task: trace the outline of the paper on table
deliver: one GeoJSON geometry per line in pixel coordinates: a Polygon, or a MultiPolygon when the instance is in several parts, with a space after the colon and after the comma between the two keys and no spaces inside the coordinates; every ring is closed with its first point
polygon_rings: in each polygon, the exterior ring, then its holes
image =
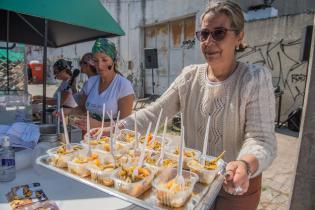
{"type": "MultiPolygon", "coordinates": [[[[0,135],[5,135],[9,136],[11,144],[11,146],[16,147],[20,147],[33,149],[37,143],[39,139],[40,135],[40,133],[38,125],[33,124],[29,123],[18,122],[11,125],[12,126],[4,125],[0,125],[0,135]]],[[[0,138],[0,144],[2,144],[2,142],[3,138],[0,138]]]]}
{"type": "Polygon", "coordinates": [[[12,135],[18,137],[23,141],[28,142],[34,141],[37,143],[38,140],[40,136],[39,128],[38,125],[28,123],[18,122],[12,125],[7,132],[8,135],[12,135]]]}

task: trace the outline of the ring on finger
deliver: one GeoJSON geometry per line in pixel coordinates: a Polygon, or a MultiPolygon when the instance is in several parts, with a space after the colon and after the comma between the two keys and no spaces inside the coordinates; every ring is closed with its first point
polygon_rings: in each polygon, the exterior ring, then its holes
{"type": "Polygon", "coordinates": [[[235,188],[234,189],[235,194],[238,194],[243,192],[243,189],[239,186],[235,188]]]}
{"type": "Polygon", "coordinates": [[[223,187],[224,191],[228,193],[229,194],[233,195],[234,194],[234,190],[232,189],[226,188],[228,187],[223,187]]]}

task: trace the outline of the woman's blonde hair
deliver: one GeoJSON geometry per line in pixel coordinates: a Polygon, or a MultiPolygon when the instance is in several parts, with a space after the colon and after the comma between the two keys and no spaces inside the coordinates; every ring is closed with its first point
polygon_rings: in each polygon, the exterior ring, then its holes
{"type": "MultiPolygon", "coordinates": [[[[237,3],[227,0],[219,0],[217,1],[212,1],[210,2],[208,7],[206,8],[201,16],[201,23],[205,16],[205,15],[211,12],[215,14],[224,14],[229,17],[231,24],[231,28],[236,29],[235,33],[238,35],[240,32],[244,30],[244,23],[245,21],[242,9],[241,8],[237,3]]],[[[238,50],[236,51],[243,51],[246,47],[245,43],[241,43],[238,50]]]]}

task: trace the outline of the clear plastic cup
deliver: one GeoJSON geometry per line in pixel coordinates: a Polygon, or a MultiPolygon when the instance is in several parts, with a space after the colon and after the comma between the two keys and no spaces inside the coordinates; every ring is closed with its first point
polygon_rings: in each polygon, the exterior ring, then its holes
{"type": "Polygon", "coordinates": [[[110,156],[105,156],[107,157],[97,159],[88,163],[87,165],[87,169],[90,171],[91,175],[91,180],[106,186],[108,187],[112,187],[114,184],[114,182],[112,178],[111,177],[114,172],[118,169],[117,166],[115,166],[113,158],[110,156]]]}
{"type": "MultiPolygon", "coordinates": [[[[187,164],[188,164],[188,162],[195,159],[196,160],[200,158],[201,152],[200,151],[188,148],[185,148],[184,151],[184,155],[183,168],[188,170],[189,168],[187,164]]],[[[179,153],[179,148],[177,147],[173,147],[168,150],[167,150],[165,154],[167,158],[173,159],[177,159],[178,161],[179,153]]]]}
{"type": "MultiPolygon", "coordinates": [[[[137,165],[140,157],[140,151],[130,150],[128,150],[121,158],[121,163],[122,161],[123,165],[137,165]]],[[[151,156],[150,152],[146,151],[145,154],[144,160],[145,158],[146,160],[146,158],[151,156]]]]}
{"type": "Polygon", "coordinates": [[[185,182],[184,187],[181,189],[176,182],[177,171],[178,170],[174,168],[170,168],[165,170],[154,180],[152,184],[156,191],[156,196],[158,201],[163,204],[169,206],[173,208],[177,208],[183,206],[187,200],[188,200],[192,193],[195,185],[198,180],[198,175],[192,172],[183,170],[182,174],[184,178],[185,182]]]}
{"type": "MultiPolygon", "coordinates": [[[[114,185],[115,189],[121,192],[125,193],[134,197],[138,197],[150,188],[151,186],[152,181],[154,177],[155,173],[149,169],[150,168],[144,167],[139,169],[139,174],[142,174],[141,170],[145,169],[146,173],[149,172],[146,176],[141,179],[137,180],[133,182],[131,179],[132,174],[131,176],[133,170],[130,170],[130,173],[125,172],[129,175],[125,176],[120,175],[126,171],[124,167],[116,171],[112,176],[112,177],[114,181],[114,185]],[[123,177],[129,177],[125,179],[123,177]]],[[[129,166],[128,171],[130,168],[129,166]]]]}
{"type": "MultiPolygon", "coordinates": [[[[110,144],[108,143],[102,143],[104,144],[100,144],[96,146],[94,150],[97,152],[101,153],[105,155],[111,154],[110,153],[110,144]]],[[[125,154],[127,150],[124,146],[119,143],[116,143],[114,147],[114,151],[115,155],[120,156],[124,155],[125,154]]]]}
{"type": "MultiPolygon", "coordinates": [[[[105,136],[102,136],[99,140],[95,139],[97,138],[93,139],[90,140],[91,148],[95,149],[97,146],[105,143],[109,143],[109,137],[105,136]]],[[[88,140],[83,140],[79,142],[81,143],[79,144],[81,144],[86,148],[90,147],[89,146],[89,144],[88,140]]]]}
{"type": "MultiPolygon", "coordinates": [[[[161,136],[157,136],[153,145],[151,142],[153,137],[150,133],[149,139],[149,142],[147,143],[146,150],[152,153],[152,152],[156,153],[160,153],[161,152],[162,138],[161,136]]],[[[166,150],[169,149],[170,143],[171,145],[171,140],[169,138],[165,138],[165,148],[166,150]]],[[[141,147],[143,145],[145,137],[143,135],[140,140],[141,147]]]]}
{"type": "Polygon", "coordinates": [[[64,145],[47,150],[47,153],[50,155],[49,162],[52,165],[59,168],[67,168],[68,166],[68,161],[72,159],[72,158],[78,151],[83,150],[83,147],[79,144],[71,144],[73,149],[72,151],[66,151],[65,149],[65,145],[64,145]]]}
{"type": "MultiPolygon", "coordinates": [[[[99,128],[94,128],[90,129],[90,139],[92,140],[96,140],[101,130],[100,126],[99,128]]],[[[85,137],[83,138],[86,143],[88,139],[88,135],[87,133],[83,136],[85,137]]],[[[104,135],[106,134],[104,132],[101,137],[105,136],[104,137],[108,135],[104,135]]]]}
{"type": "Polygon", "coordinates": [[[155,155],[151,157],[150,156],[146,157],[144,161],[144,165],[149,168],[158,173],[158,174],[164,170],[168,168],[173,168],[177,166],[177,160],[175,159],[165,158],[161,161],[160,165],[157,165],[157,162],[160,156],[161,155],[155,155]]]}
{"type": "Polygon", "coordinates": [[[94,151],[92,153],[91,157],[88,157],[87,155],[88,151],[86,150],[81,150],[72,156],[72,158],[67,162],[68,166],[68,170],[69,172],[80,176],[81,177],[86,177],[90,175],[90,172],[88,168],[87,169],[87,164],[92,161],[98,158],[100,154],[94,151]]]}
{"type": "Polygon", "coordinates": [[[52,155],[58,154],[59,155],[64,155],[76,152],[76,151],[84,149],[82,148],[84,147],[80,144],[76,143],[71,143],[71,145],[73,149],[72,151],[67,151],[66,153],[65,147],[66,145],[65,144],[57,147],[52,148],[48,150],[47,149],[47,154],[52,155]]]}
{"type": "MultiPolygon", "coordinates": [[[[126,144],[134,143],[135,141],[135,131],[134,131],[127,129],[124,129],[120,130],[120,133],[118,137],[118,141],[119,141],[126,144]]],[[[139,139],[141,135],[138,131],[137,137],[138,136],[139,139]]]]}
{"type": "Polygon", "coordinates": [[[159,157],[158,155],[154,155],[152,156],[148,156],[144,159],[144,163],[143,163],[146,168],[147,166],[150,170],[155,172],[156,174],[160,169],[160,168],[157,164],[157,162],[159,157]]]}
{"type": "Polygon", "coordinates": [[[167,168],[176,168],[178,166],[178,162],[177,159],[173,159],[170,157],[168,158],[164,158],[161,164],[162,171],[163,170],[167,168]]]}
{"type": "Polygon", "coordinates": [[[48,160],[49,164],[59,168],[67,168],[68,166],[68,161],[72,158],[74,154],[72,153],[65,155],[52,154],[50,155],[48,160]]]}
{"type": "Polygon", "coordinates": [[[214,159],[215,157],[210,156],[206,156],[205,162],[206,167],[202,166],[199,160],[192,160],[187,163],[189,164],[187,164],[191,171],[199,175],[199,182],[205,184],[211,184],[220,170],[220,169],[217,163],[214,165],[210,165],[210,161],[214,159]]]}

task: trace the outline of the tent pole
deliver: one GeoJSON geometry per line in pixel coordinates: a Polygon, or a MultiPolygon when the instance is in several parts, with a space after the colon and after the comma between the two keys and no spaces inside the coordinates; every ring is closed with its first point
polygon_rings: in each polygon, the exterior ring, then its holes
{"type": "Polygon", "coordinates": [[[6,62],[7,72],[6,70],[7,76],[7,88],[8,94],[10,90],[9,81],[9,30],[10,26],[9,28],[10,20],[10,13],[11,12],[7,11],[7,33],[6,37],[7,35],[6,50],[6,62]]]}
{"type": "Polygon", "coordinates": [[[44,43],[43,60],[43,106],[42,119],[42,123],[45,124],[46,122],[46,83],[47,77],[46,79],[47,65],[47,49],[48,31],[48,20],[46,19],[43,21],[45,22],[44,39],[44,43]]]}

